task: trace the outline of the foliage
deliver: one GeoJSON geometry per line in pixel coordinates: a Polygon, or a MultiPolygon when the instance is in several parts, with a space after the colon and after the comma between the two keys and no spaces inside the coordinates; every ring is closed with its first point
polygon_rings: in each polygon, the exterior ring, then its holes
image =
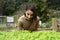
{"type": "Polygon", "coordinates": [[[30,3],[26,5],[28,5],[31,4],[35,6],[36,6],[36,11],[37,15],[41,18],[39,19],[43,21],[41,22],[44,22],[48,20],[49,20],[49,15],[48,17],[49,11],[50,10],[47,6],[46,1],[42,0],[33,0],[28,2],[30,3]]]}
{"type": "MultiPolygon", "coordinates": [[[[45,23],[42,23],[40,27],[45,28],[48,26],[50,28],[52,28],[53,24],[52,26],[53,22],[52,24],[52,19],[47,22],[45,23]]],[[[60,17],[58,18],[57,19],[57,27],[59,27],[60,29],[60,17]]]]}
{"type": "Polygon", "coordinates": [[[60,26],[60,18],[58,18],[57,20],[58,24],[57,22],[59,28],[60,26]]]}
{"type": "Polygon", "coordinates": [[[16,18],[14,18],[14,23],[17,23],[18,21],[18,19],[16,18]]]}
{"type": "MultiPolygon", "coordinates": [[[[25,0],[21,1],[23,0],[3,0],[3,6],[4,14],[7,15],[13,15],[14,12],[19,9],[23,1],[24,4],[25,0]]],[[[28,0],[26,0],[26,1],[27,1],[28,0]]]]}
{"type": "MultiPolygon", "coordinates": [[[[50,18],[55,16],[51,8],[51,10],[50,10],[47,5],[46,2],[46,0],[3,0],[3,6],[4,14],[7,15],[14,15],[16,11],[18,11],[20,8],[20,10],[25,8],[26,5],[31,5],[29,4],[36,6],[36,10],[37,8],[36,12],[37,14],[40,18],[41,21],[42,19],[42,22],[45,22],[49,20],[50,18]],[[53,14],[52,15],[52,13],[53,13],[53,14]]],[[[20,14],[21,14],[22,13],[20,13],[20,14]]],[[[19,13],[19,12],[18,12],[18,13],[19,13]]]]}
{"type": "Polygon", "coordinates": [[[4,6],[3,6],[5,14],[7,15],[11,15],[13,12],[19,8],[20,3],[15,0],[4,0],[4,6]]]}
{"type": "Polygon", "coordinates": [[[23,31],[18,31],[6,32],[0,32],[0,40],[9,40],[7,39],[12,40],[60,40],[60,32],[50,31],[36,31],[38,32],[34,31],[36,32],[32,32],[25,30],[21,30],[23,31]]]}
{"type": "Polygon", "coordinates": [[[13,29],[13,27],[11,26],[6,27],[8,26],[4,27],[0,27],[0,31],[4,31],[13,29]]]}
{"type": "Polygon", "coordinates": [[[50,22],[43,23],[40,25],[39,26],[39,27],[44,28],[52,28],[52,21],[48,21],[50,22]]]}
{"type": "Polygon", "coordinates": [[[37,3],[36,8],[37,6],[37,13],[39,14],[36,14],[40,17],[40,21],[41,19],[43,23],[44,22],[48,20],[49,18],[50,17],[46,15],[50,13],[48,13],[48,8],[46,2],[44,2],[44,0],[43,1],[41,0],[40,1],[36,1],[37,3]]]}
{"type": "MultiPolygon", "coordinates": [[[[3,6],[4,14],[7,15],[13,15],[14,12],[23,7],[20,6],[22,5],[29,5],[30,4],[36,6],[37,11],[36,9],[36,11],[38,14],[36,15],[40,16],[40,17],[43,23],[45,21],[50,17],[47,16],[48,12],[47,8],[46,1],[42,0],[22,0],[24,1],[20,0],[3,0],[3,6]]],[[[26,6],[24,6],[24,7],[25,7],[26,6]]]]}

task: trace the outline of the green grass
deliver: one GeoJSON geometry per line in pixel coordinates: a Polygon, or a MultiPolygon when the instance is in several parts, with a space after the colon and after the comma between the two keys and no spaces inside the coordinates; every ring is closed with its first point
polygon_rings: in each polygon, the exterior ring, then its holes
{"type": "Polygon", "coordinates": [[[15,31],[15,30],[11,32],[0,32],[0,40],[60,40],[60,32],[52,31],[38,31],[32,32],[25,30],[19,31],[15,31]]]}
{"type": "Polygon", "coordinates": [[[16,18],[14,18],[14,23],[17,23],[18,21],[18,19],[16,18]]]}
{"type": "Polygon", "coordinates": [[[7,26],[9,27],[0,27],[0,31],[4,31],[7,30],[5,29],[10,30],[14,28],[11,26],[7,26]]]}

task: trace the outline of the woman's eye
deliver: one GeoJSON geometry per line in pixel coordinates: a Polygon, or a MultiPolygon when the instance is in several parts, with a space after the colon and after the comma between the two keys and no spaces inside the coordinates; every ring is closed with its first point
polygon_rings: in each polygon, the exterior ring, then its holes
{"type": "Polygon", "coordinates": [[[28,15],[29,15],[29,14],[28,13],[28,15]]]}

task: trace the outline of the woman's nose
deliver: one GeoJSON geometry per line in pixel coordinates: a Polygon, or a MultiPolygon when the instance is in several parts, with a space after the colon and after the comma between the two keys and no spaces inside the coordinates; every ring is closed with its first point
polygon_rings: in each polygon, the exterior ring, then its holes
{"type": "Polygon", "coordinates": [[[28,17],[30,18],[30,14],[28,17]]]}

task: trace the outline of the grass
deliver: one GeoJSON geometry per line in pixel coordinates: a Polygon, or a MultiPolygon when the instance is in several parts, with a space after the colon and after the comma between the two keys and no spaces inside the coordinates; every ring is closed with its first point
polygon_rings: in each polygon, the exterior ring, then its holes
{"type": "Polygon", "coordinates": [[[14,28],[11,26],[7,26],[9,27],[0,27],[0,31],[4,31],[7,30],[5,29],[10,30],[14,28]]]}
{"type": "Polygon", "coordinates": [[[60,32],[52,31],[39,31],[31,32],[26,30],[18,31],[13,30],[12,32],[0,32],[0,40],[60,40],[60,32]]]}
{"type": "Polygon", "coordinates": [[[18,19],[16,18],[14,18],[14,23],[17,23],[18,21],[18,19]]]}

